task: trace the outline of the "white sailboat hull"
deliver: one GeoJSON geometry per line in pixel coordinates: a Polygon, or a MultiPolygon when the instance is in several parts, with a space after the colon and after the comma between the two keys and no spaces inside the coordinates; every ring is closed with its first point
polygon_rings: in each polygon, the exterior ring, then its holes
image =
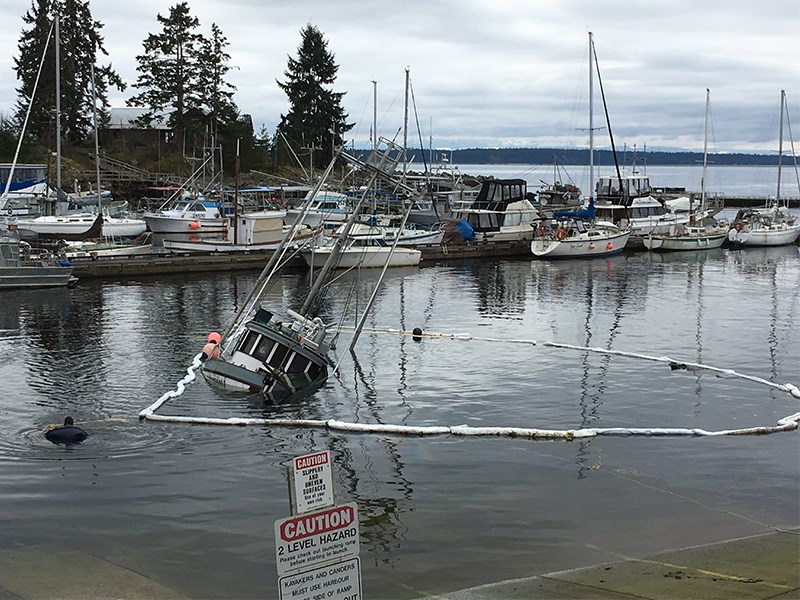
{"type": "Polygon", "coordinates": [[[623,232],[605,235],[594,235],[578,234],[561,240],[545,238],[536,238],[531,243],[531,250],[534,256],[542,258],[588,258],[608,256],[621,252],[624,248],[631,234],[630,230],[623,232]]]}
{"type": "MultiPolygon", "coordinates": [[[[337,268],[365,267],[374,268],[382,268],[391,254],[391,247],[351,247],[342,250],[337,268]]],[[[389,261],[389,267],[418,266],[422,255],[421,251],[409,248],[403,248],[398,246],[394,250],[389,261]]],[[[300,252],[303,259],[309,267],[316,268],[322,267],[332,251],[332,248],[323,247],[300,252]]]]}
{"type": "Polygon", "coordinates": [[[800,235],[800,224],[779,223],[765,227],[745,227],[740,231],[733,227],[728,233],[728,240],[737,245],[746,246],[781,246],[795,243],[800,235]]]}
{"type": "Polygon", "coordinates": [[[643,238],[643,244],[648,250],[663,251],[685,251],[700,250],[720,248],[727,238],[727,232],[723,230],[718,232],[711,233],[676,235],[653,235],[643,238]]]}

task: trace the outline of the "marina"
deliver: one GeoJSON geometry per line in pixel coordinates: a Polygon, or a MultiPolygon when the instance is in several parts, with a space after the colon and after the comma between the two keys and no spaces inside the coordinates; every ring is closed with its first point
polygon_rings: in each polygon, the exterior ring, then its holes
{"type": "MultiPolygon", "coordinates": [[[[257,278],[253,270],[130,276],[120,281],[83,278],[77,288],[0,294],[2,376],[8,383],[1,407],[7,434],[0,443],[0,482],[7,565],[57,545],[95,562],[64,561],[102,574],[101,560],[138,574],[160,596],[251,598],[277,586],[272,539],[263,533],[288,512],[284,466],[291,457],[325,447],[335,456],[337,493],[360,507],[363,591],[367,597],[410,599],[491,583],[598,564],[797,527],[800,480],[796,458],[797,430],[758,436],[619,436],[550,441],[510,437],[416,436],[285,426],[220,427],[140,420],[138,413],[175,387],[211,332],[228,323],[257,278]],[[81,445],[57,446],[45,439],[41,429],[69,414],[89,436],[81,445]]],[[[157,412],[193,418],[311,420],[371,425],[568,428],[701,428],[709,431],[773,425],[798,410],[798,400],[785,393],[731,377],[581,350],[596,347],[714,365],[781,384],[800,382],[796,356],[800,257],[796,246],[668,254],[637,252],[600,259],[554,262],[526,258],[462,259],[422,267],[390,269],[365,331],[352,354],[345,350],[346,332],[331,354],[339,371],[311,396],[270,405],[260,396],[217,390],[199,377],[157,412]],[[417,342],[389,331],[416,327],[432,335],[417,342]]],[[[289,270],[263,300],[276,313],[297,305],[307,292],[306,271],[289,270]]],[[[335,283],[321,317],[339,314],[357,275],[349,272],[335,283]]],[[[362,272],[357,304],[366,302],[373,269],[362,272]]],[[[0,569],[0,589],[11,589],[14,580],[0,569]]],[[[51,575],[60,566],[41,559],[51,575]]]]}

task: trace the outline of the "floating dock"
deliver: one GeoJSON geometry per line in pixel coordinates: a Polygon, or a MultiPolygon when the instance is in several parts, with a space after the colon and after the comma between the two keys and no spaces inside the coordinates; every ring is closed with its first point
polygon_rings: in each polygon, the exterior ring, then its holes
{"type": "MultiPolygon", "coordinates": [[[[259,251],[192,253],[165,252],[151,252],[130,256],[106,257],[83,257],[72,260],[74,276],[80,279],[97,278],[120,278],[137,276],[243,270],[258,270],[263,268],[270,259],[272,251],[259,251]]],[[[447,260],[531,256],[530,241],[508,242],[461,243],[444,245],[421,245],[416,247],[422,252],[421,265],[427,265],[447,260]]],[[[290,259],[288,266],[296,268],[307,268],[300,256],[290,259]]]]}

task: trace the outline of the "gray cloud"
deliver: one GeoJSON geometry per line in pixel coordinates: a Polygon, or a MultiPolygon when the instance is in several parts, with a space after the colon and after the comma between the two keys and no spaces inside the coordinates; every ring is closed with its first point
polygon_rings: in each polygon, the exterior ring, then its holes
{"type": "MultiPolygon", "coordinates": [[[[568,0],[543,4],[519,0],[407,1],[400,5],[360,0],[276,2],[272,0],[194,0],[189,4],[205,32],[216,21],[229,41],[233,70],[228,78],[237,88],[235,99],[241,110],[252,115],[256,126],[273,130],[288,104],[274,80],[282,80],[288,57],[296,54],[302,27],[311,22],[323,32],[340,68],[335,89],[346,92],[344,104],[356,126],[350,134],[357,145],[367,145],[372,118],[372,80],[378,81],[378,132],[390,136],[403,126],[403,69],[409,66],[416,105],[408,140],[418,144],[417,118],[424,144],[453,148],[480,146],[547,146],[584,147],[587,143],[588,31],[593,31],[616,142],[637,146],[701,149],[705,88],[711,88],[714,151],[776,151],[779,90],[786,88],[790,106],[800,95],[800,74],[794,43],[800,10],[794,0],[768,0],[764,2],[657,0],[647,2],[568,0]]],[[[129,84],[136,80],[135,58],[147,33],[157,31],[156,13],[168,14],[170,3],[153,0],[126,2],[107,0],[93,5],[94,18],[102,22],[110,61],[129,84]]],[[[9,112],[15,102],[13,62],[26,4],[4,2],[0,7],[7,27],[0,39],[4,52],[0,53],[0,111],[9,112]]],[[[595,87],[595,125],[602,122],[599,90],[595,87]]],[[[111,97],[120,106],[133,91],[111,97]]],[[[605,133],[597,133],[598,146],[607,145],[605,133]]]]}

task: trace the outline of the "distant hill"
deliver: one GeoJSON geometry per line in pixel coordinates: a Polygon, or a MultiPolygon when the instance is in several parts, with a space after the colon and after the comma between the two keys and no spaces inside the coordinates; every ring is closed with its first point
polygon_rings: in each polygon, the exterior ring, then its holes
{"type": "MultiPolygon", "coordinates": [[[[486,147],[452,150],[434,150],[433,163],[439,162],[442,156],[447,156],[451,164],[553,164],[555,160],[564,165],[574,165],[589,164],[588,149],[524,148],[491,149],[486,147]]],[[[621,166],[629,165],[635,162],[640,165],[685,165],[692,166],[703,162],[703,152],[674,151],[650,151],[633,153],[629,151],[616,153],[621,166]]],[[[777,164],[777,155],[734,153],[709,154],[708,163],[714,165],[746,166],[771,165],[777,164]]],[[[609,150],[594,150],[594,163],[599,166],[613,165],[613,153],[609,150]]],[[[409,155],[415,155],[415,162],[420,162],[424,151],[426,161],[429,157],[430,151],[417,149],[409,149],[409,155]]],[[[785,165],[791,162],[791,157],[784,156],[785,165]]]]}

